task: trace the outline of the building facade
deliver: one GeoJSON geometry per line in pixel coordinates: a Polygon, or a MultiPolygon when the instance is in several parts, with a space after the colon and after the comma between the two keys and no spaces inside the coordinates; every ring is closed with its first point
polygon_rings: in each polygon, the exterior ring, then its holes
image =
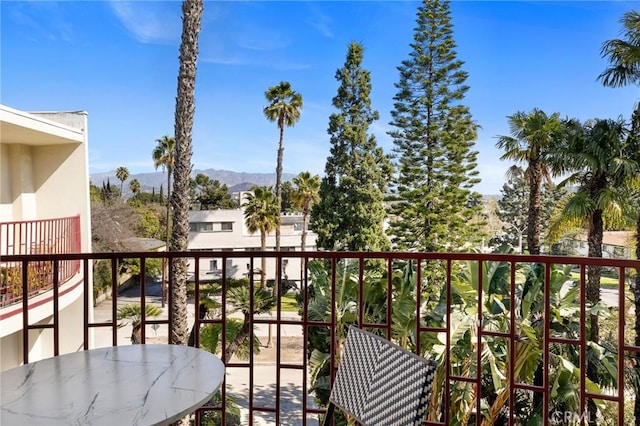
{"type": "MultiPolygon", "coordinates": [[[[31,262],[27,268],[28,284],[24,287],[22,281],[23,271],[17,265],[1,260],[3,256],[28,254],[86,252],[91,251],[87,113],[83,112],[54,112],[28,113],[0,105],[0,278],[0,371],[21,364],[23,351],[28,351],[30,361],[52,356],[50,341],[53,337],[50,330],[32,330],[28,342],[22,342],[23,314],[23,298],[28,297],[28,324],[46,324],[52,321],[53,278],[53,262],[31,262]],[[28,295],[23,291],[28,287],[28,295]]],[[[83,305],[82,298],[84,278],[79,261],[59,262],[57,279],[60,298],[60,323],[62,328],[59,353],[78,351],[83,342],[77,339],[83,327],[83,305]]]]}
{"type": "MultiPolygon", "coordinates": [[[[249,277],[252,272],[258,280],[260,264],[250,265],[249,259],[235,257],[231,259],[224,259],[219,256],[215,257],[215,252],[245,252],[261,250],[261,237],[259,232],[251,234],[244,223],[243,208],[229,210],[192,210],[189,217],[190,229],[188,249],[192,251],[212,251],[212,257],[201,260],[198,273],[201,280],[221,278],[224,261],[226,269],[226,276],[236,278],[249,277]]],[[[302,252],[301,241],[303,226],[303,218],[301,214],[282,214],[281,219],[281,252],[302,252]]],[[[282,273],[283,278],[296,282],[300,280],[301,263],[299,258],[293,257],[283,258],[282,273]]],[[[311,251],[316,250],[316,234],[308,229],[305,244],[305,251],[311,251]]],[[[276,261],[272,258],[267,258],[266,269],[267,279],[274,279],[276,275],[276,261]]],[[[272,252],[275,248],[275,232],[266,235],[266,250],[272,252]]],[[[195,266],[192,262],[190,266],[190,273],[195,274],[195,266]]]]}

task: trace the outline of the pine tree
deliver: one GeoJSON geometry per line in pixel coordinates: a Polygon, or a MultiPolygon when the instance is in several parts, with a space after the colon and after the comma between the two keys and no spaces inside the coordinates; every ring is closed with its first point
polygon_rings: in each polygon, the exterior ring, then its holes
{"type": "Polygon", "coordinates": [[[427,251],[455,251],[464,249],[479,240],[481,223],[472,220],[482,206],[480,194],[471,189],[479,182],[476,162],[477,152],[473,151],[478,125],[473,121],[468,107],[462,103],[468,88],[465,84],[468,75],[462,68],[463,62],[457,59],[449,3],[438,0],[425,0],[419,8],[410,57],[398,67],[400,78],[397,87],[391,124],[395,129],[388,133],[393,137],[397,172],[390,211],[392,220],[390,231],[394,245],[399,249],[427,251]]]}
{"type": "Polygon", "coordinates": [[[331,150],[325,166],[325,174],[320,187],[320,203],[314,205],[311,216],[311,224],[317,235],[317,246],[325,249],[358,251],[367,250],[377,251],[389,249],[389,242],[383,228],[385,213],[383,197],[392,173],[391,161],[378,146],[374,136],[368,133],[369,126],[379,117],[378,112],[372,109],[370,99],[371,85],[370,72],[361,68],[364,47],[353,41],[349,46],[344,66],[337,70],[335,78],[340,84],[337,94],[333,99],[332,104],[338,111],[330,115],[328,132],[330,136],[331,150]]]}
{"type": "MultiPolygon", "coordinates": [[[[524,170],[518,168],[519,172],[511,175],[500,191],[502,195],[498,203],[498,216],[504,224],[503,229],[507,236],[504,240],[518,249],[518,253],[522,253],[525,248],[523,244],[528,231],[529,199],[530,190],[524,175],[524,170]]],[[[544,232],[548,229],[553,213],[557,210],[561,199],[567,195],[567,191],[556,186],[544,185],[541,194],[541,199],[540,203],[541,207],[540,227],[544,232]]]]}

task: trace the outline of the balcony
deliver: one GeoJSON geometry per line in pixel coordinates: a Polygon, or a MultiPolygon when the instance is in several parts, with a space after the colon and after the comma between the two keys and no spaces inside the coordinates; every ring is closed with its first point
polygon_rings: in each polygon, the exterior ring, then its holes
{"type": "MultiPolygon", "coordinates": [[[[166,305],[155,290],[159,284],[150,276],[164,258],[171,269],[181,259],[195,268],[188,291],[189,327],[199,331],[193,334],[193,344],[215,351],[227,365],[227,379],[218,397],[194,413],[196,424],[231,424],[240,415],[242,424],[316,425],[324,412],[318,399],[330,389],[346,325],[353,323],[391,339],[419,355],[433,357],[439,365],[427,425],[476,424],[570,424],[593,420],[601,424],[630,424],[636,392],[631,384],[640,347],[635,347],[635,313],[630,288],[633,275],[640,269],[639,260],[594,259],[570,257],[492,254],[301,252],[195,252],[184,253],[22,254],[3,255],[3,261],[19,269],[23,295],[29,293],[30,270],[49,270],[52,321],[44,324],[31,320],[32,299],[19,296],[23,314],[22,340],[26,342],[32,333],[50,333],[53,356],[61,354],[59,342],[68,335],[56,318],[57,302],[63,282],[59,271],[70,263],[84,271],[81,349],[129,344],[132,328],[119,327],[118,308],[136,303],[164,308],[162,314],[148,315],[146,308],[139,311],[137,338],[145,344],[161,343],[175,315],[171,290],[166,305]],[[230,279],[226,267],[236,259],[249,262],[250,271],[259,266],[263,256],[280,266],[294,259],[305,265],[298,296],[298,312],[284,312],[285,293],[277,294],[273,310],[261,314],[265,296],[259,292],[260,275],[250,275],[246,281],[230,279]],[[587,273],[596,267],[606,272],[598,305],[586,302],[587,273]],[[124,265],[136,265],[140,284],[135,293],[118,294],[118,277],[124,265]],[[113,295],[94,312],[90,270],[95,265],[94,280],[107,280],[113,295]],[[244,349],[228,354],[234,336],[245,323],[260,339],[248,339],[244,349]],[[198,265],[221,258],[221,277],[204,282],[198,265]],[[591,342],[588,336],[596,318],[600,327],[598,343],[591,342]],[[270,328],[273,347],[265,348],[265,335],[270,328]],[[268,352],[274,356],[267,363],[263,360],[268,352]],[[587,376],[587,362],[595,369],[587,376]],[[289,357],[292,347],[299,357],[289,357]]],[[[31,361],[27,345],[23,345],[22,361],[31,361]]]]}

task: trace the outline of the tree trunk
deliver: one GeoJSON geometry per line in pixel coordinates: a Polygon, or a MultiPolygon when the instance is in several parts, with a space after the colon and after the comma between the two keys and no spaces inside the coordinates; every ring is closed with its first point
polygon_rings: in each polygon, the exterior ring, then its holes
{"type": "Polygon", "coordinates": [[[229,362],[231,358],[245,339],[250,335],[250,331],[249,313],[244,313],[244,321],[242,326],[238,333],[233,341],[229,343],[229,344],[225,350],[225,364],[229,362]]]}
{"type": "MultiPolygon", "coordinates": [[[[593,212],[591,223],[588,235],[588,257],[601,258],[602,254],[603,225],[602,210],[598,209],[593,212]]],[[[600,284],[601,266],[589,266],[586,290],[586,300],[592,305],[600,302],[600,284]]],[[[593,342],[599,343],[599,324],[597,315],[590,315],[589,321],[590,329],[588,339],[593,342]]],[[[597,408],[593,400],[588,400],[588,421],[589,425],[596,426],[597,408]]],[[[587,377],[595,383],[599,383],[599,380],[596,367],[592,363],[588,363],[587,368],[587,377]]]]}
{"type": "MultiPolygon", "coordinates": [[[[308,217],[308,213],[306,210],[303,214],[303,228],[301,236],[301,250],[303,253],[306,249],[307,222],[308,217]]],[[[304,258],[300,257],[300,288],[302,288],[302,284],[304,277],[304,258]]]]}
{"type": "MultiPolygon", "coordinates": [[[[203,0],[184,0],[182,5],[183,23],[180,51],[179,70],[175,117],[175,143],[174,190],[171,199],[171,204],[173,208],[173,225],[170,248],[171,251],[186,251],[188,245],[190,196],[189,191],[189,180],[192,166],[191,164],[192,148],[191,144],[194,112],[195,107],[194,100],[196,69],[196,64],[198,53],[198,36],[200,31],[203,8],[203,0]]],[[[183,258],[177,258],[172,262],[173,267],[171,272],[173,276],[171,292],[172,296],[172,315],[170,323],[169,343],[186,345],[188,341],[187,300],[187,260],[183,258]]]]}
{"type": "MultiPolygon", "coordinates": [[[[634,297],[635,321],[635,339],[634,344],[640,347],[640,268],[636,268],[635,284],[631,286],[634,297]]],[[[640,426],[640,381],[634,381],[635,388],[635,397],[634,409],[635,425],[640,426]]],[[[640,216],[639,216],[636,223],[636,247],[635,249],[636,259],[640,259],[640,216]]],[[[640,377],[640,353],[636,353],[636,361],[635,366],[636,374],[640,377]]]]}
{"type": "MultiPolygon", "coordinates": [[[[261,258],[261,271],[260,275],[261,279],[260,284],[261,282],[261,287],[263,290],[267,290],[266,279],[266,257],[263,255],[261,258]]],[[[266,233],[263,231],[261,231],[261,248],[263,252],[266,251],[266,233]]]]}
{"type": "MultiPolygon", "coordinates": [[[[195,347],[196,341],[195,336],[196,338],[196,327],[195,321],[194,324],[190,332],[188,342],[188,346],[193,347],[195,347]]],[[[207,307],[202,303],[200,303],[199,308],[199,319],[201,320],[205,319],[206,315],[207,315],[208,311],[207,307]]]]}
{"type": "Polygon", "coordinates": [[[138,323],[133,325],[131,337],[131,343],[134,344],[140,344],[142,343],[141,332],[141,325],[142,324],[138,323]]]}
{"type": "MultiPolygon", "coordinates": [[[[282,207],[282,182],[283,160],[283,142],[284,122],[279,122],[279,142],[277,156],[276,179],[276,201],[278,216],[278,222],[276,228],[276,235],[275,248],[276,252],[280,252],[280,241],[281,237],[280,222],[280,215],[282,207]]],[[[274,286],[274,296],[277,294],[274,286]]]]}
{"type": "Polygon", "coordinates": [[[539,162],[536,160],[532,160],[529,167],[530,179],[529,206],[528,220],[527,239],[528,250],[530,254],[535,255],[540,254],[540,207],[541,187],[542,175],[539,162]]]}

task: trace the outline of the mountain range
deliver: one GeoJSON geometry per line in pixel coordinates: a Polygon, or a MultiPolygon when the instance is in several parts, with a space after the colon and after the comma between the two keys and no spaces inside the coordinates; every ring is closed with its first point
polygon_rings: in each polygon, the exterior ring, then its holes
{"type": "MultiPolygon", "coordinates": [[[[239,172],[224,170],[207,169],[203,170],[192,170],[192,178],[201,173],[228,186],[229,192],[234,192],[247,190],[254,186],[273,186],[276,182],[276,173],[255,173],[239,172]]],[[[167,181],[166,172],[159,171],[155,172],[132,174],[124,183],[123,188],[124,196],[131,193],[128,187],[130,181],[136,179],[140,182],[141,190],[145,192],[151,192],[154,187],[157,193],[161,186],[166,187],[167,181]]],[[[115,170],[107,172],[90,174],[90,179],[91,183],[99,187],[108,182],[119,187],[121,183],[116,176],[115,170]]],[[[296,175],[288,173],[283,173],[282,180],[285,182],[291,180],[296,175]]]]}

